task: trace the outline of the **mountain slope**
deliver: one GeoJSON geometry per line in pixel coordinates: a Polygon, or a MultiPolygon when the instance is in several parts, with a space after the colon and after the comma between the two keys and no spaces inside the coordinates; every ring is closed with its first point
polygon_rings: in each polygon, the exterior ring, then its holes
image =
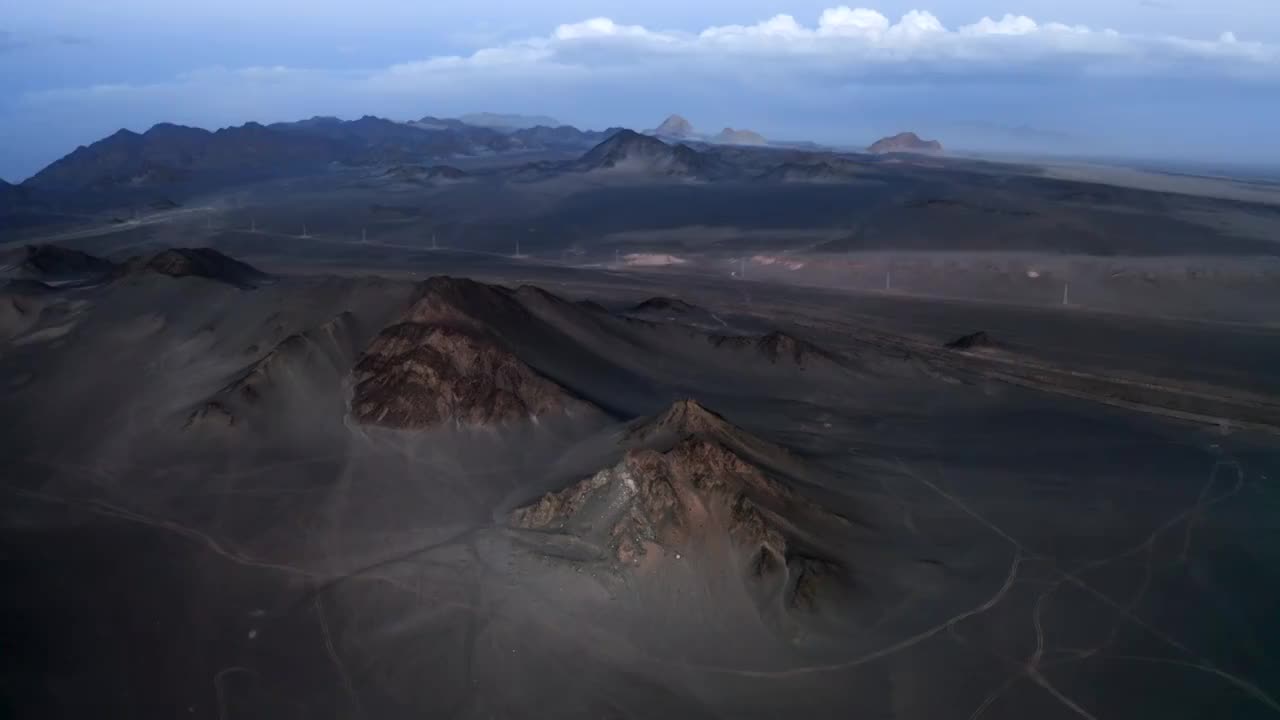
{"type": "Polygon", "coordinates": [[[705,175],[711,168],[713,163],[704,155],[682,144],[672,146],[656,138],[640,134],[630,130],[621,130],[583,155],[577,165],[579,169],[587,171],[612,171],[623,173],[686,177],[705,175]]]}
{"type": "Polygon", "coordinates": [[[109,260],[77,250],[51,244],[28,245],[20,250],[10,252],[3,260],[11,267],[15,277],[31,279],[45,282],[79,280],[104,280],[116,273],[117,265],[109,260]]]}
{"type": "Polygon", "coordinates": [[[427,280],[403,318],[377,335],[356,365],[352,414],[359,422],[401,428],[428,428],[450,423],[460,426],[490,426],[548,415],[576,415],[593,410],[592,406],[532,367],[517,355],[517,346],[508,339],[514,327],[536,325],[536,321],[509,290],[467,280],[439,277],[427,280]]]}
{"type": "Polygon", "coordinates": [[[807,609],[820,602],[828,588],[819,586],[819,575],[830,581],[844,576],[844,569],[823,546],[827,541],[848,531],[849,522],[802,497],[769,460],[786,460],[786,451],[742,430],[692,400],[682,400],[656,416],[634,423],[621,439],[627,449],[619,462],[511,513],[512,527],[557,536],[574,537],[623,569],[633,568],[644,574],[656,573],[663,564],[683,559],[698,563],[710,560],[706,567],[738,572],[747,589],[759,597],[782,595],[789,609],[807,609]]]}
{"type": "Polygon", "coordinates": [[[288,336],[260,358],[245,368],[188,415],[184,426],[189,429],[241,426],[260,417],[269,422],[293,399],[310,395],[319,388],[341,382],[358,352],[359,322],[352,312],[344,312],[318,326],[288,336]]]}
{"type": "Polygon", "coordinates": [[[160,123],[141,135],[124,129],[88,146],[83,146],[48,166],[24,182],[24,186],[58,192],[125,190],[216,178],[236,180],[281,174],[302,169],[318,169],[332,161],[349,157],[350,151],[339,141],[311,134],[279,132],[256,123],[249,124],[213,131],[160,123]]]}
{"type": "Polygon", "coordinates": [[[29,192],[24,188],[18,185],[11,184],[3,180],[0,180],[0,212],[13,210],[26,203],[29,199],[29,192]]]}
{"type": "Polygon", "coordinates": [[[176,278],[197,277],[233,285],[248,290],[270,277],[248,264],[227,256],[210,248],[171,248],[162,251],[143,261],[133,261],[135,270],[151,272],[176,278]]]}
{"type": "Polygon", "coordinates": [[[601,131],[584,131],[571,126],[536,126],[528,128],[517,129],[510,134],[512,141],[520,144],[527,149],[572,149],[579,150],[592,147],[622,130],[622,128],[611,128],[601,131]]]}

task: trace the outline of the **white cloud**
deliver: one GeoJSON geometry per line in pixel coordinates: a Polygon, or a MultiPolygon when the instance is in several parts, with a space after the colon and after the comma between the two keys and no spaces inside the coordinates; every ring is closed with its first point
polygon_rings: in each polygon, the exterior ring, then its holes
{"type": "Polygon", "coordinates": [[[889,19],[877,11],[864,8],[850,9],[847,5],[824,10],[818,20],[818,30],[820,34],[868,37],[874,37],[888,30],[890,26],[889,19]]]}
{"type": "Polygon", "coordinates": [[[851,78],[890,69],[896,75],[942,71],[950,77],[967,73],[1008,75],[1041,73],[1129,75],[1172,74],[1194,69],[1201,73],[1280,78],[1280,46],[1239,41],[1231,32],[1210,40],[1161,35],[1147,35],[1052,22],[1039,22],[1025,15],[1008,14],[996,20],[988,16],[950,30],[931,12],[913,9],[894,22],[875,9],[842,6],[825,9],[811,26],[782,13],[751,25],[714,25],[694,33],[620,24],[603,17],[558,26],[551,34],[480,50],[469,56],[434,58],[401,66],[425,70],[538,63],[550,66],[613,67],[628,65],[649,70],[649,63],[675,60],[683,70],[694,71],[703,66],[724,67],[761,57],[780,64],[769,67],[770,73],[786,72],[786,63],[798,63],[797,73],[807,69],[847,73],[851,78]]]}
{"type": "MultiPolygon", "coordinates": [[[[1024,35],[1036,32],[1039,28],[1038,24],[1031,18],[1021,15],[1006,14],[1001,20],[996,21],[987,16],[972,25],[963,26],[959,30],[960,34],[970,36],[993,35],[1024,35]]],[[[1055,29],[1071,30],[1065,26],[1053,25],[1055,29]]],[[[1083,32],[1088,32],[1088,28],[1081,28],[1083,32]]]]}
{"type": "Polygon", "coordinates": [[[553,40],[574,40],[586,38],[615,37],[634,37],[659,38],[660,36],[651,32],[640,26],[618,25],[608,18],[599,17],[576,23],[559,25],[553,34],[553,40]]]}
{"type": "Polygon", "coordinates": [[[720,42],[730,43],[741,40],[749,42],[765,39],[796,39],[804,36],[807,32],[791,15],[780,14],[751,26],[734,25],[710,27],[701,32],[692,45],[720,42]]]}

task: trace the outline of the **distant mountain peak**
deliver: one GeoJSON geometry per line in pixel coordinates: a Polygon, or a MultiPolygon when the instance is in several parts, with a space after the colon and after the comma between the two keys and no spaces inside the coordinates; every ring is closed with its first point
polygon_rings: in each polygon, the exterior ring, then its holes
{"type": "Polygon", "coordinates": [[[653,133],[662,136],[681,138],[687,138],[692,137],[695,133],[693,125],[685,118],[677,114],[673,114],[664,120],[653,133]]]}
{"type": "Polygon", "coordinates": [[[725,127],[718,135],[713,138],[713,142],[724,144],[747,145],[765,145],[767,142],[763,136],[753,131],[745,129],[734,130],[733,128],[725,127]]]}
{"type": "Polygon", "coordinates": [[[910,131],[879,139],[867,149],[872,153],[911,152],[918,153],[939,153],[943,151],[941,143],[935,140],[923,140],[915,133],[910,131]]]}
{"type": "Polygon", "coordinates": [[[686,176],[699,175],[707,169],[707,159],[700,153],[682,144],[670,145],[654,137],[624,129],[619,131],[583,155],[578,164],[585,170],[615,170],[657,175],[686,176]]]}
{"type": "Polygon", "coordinates": [[[480,112],[467,114],[460,117],[460,121],[468,125],[503,130],[517,130],[538,127],[558,127],[562,124],[556,119],[546,116],[533,116],[517,114],[480,112]]]}
{"type": "Polygon", "coordinates": [[[154,125],[141,135],[130,134],[131,137],[143,138],[154,141],[158,139],[174,140],[202,138],[210,134],[207,130],[173,123],[163,122],[154,125]]]}

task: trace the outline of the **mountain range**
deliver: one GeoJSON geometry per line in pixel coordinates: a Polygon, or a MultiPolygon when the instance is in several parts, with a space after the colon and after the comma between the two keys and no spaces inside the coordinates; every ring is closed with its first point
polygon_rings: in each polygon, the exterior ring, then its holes
{"type": "Polygon", "coordinates": [[[658,127],[648,133],[657,137],[674,141],[701,141],[716,144],[765,146],[769,143],[763,136],[753,130],[725,128],[715,135],[705,135],[698,132],[690,121],[678,114],[673,114],[665,119],[658,127]]]}
{"type": "Polygon", "coordinates": [[[458,119],[467,125],[490,128],[501,130],[515,130],[539,127],[559,127],[563,125],[558,121],[547,116],[532,116],[511,114],[480,112],[463,115],[458,119]]]}
{"type": "Polygon", "coordinates": [[[42,192],[56,193],[111,192],[147,187],[234,182],[322,170],[332,164],[361,166],[523,151],[553,150],[582,151],[605,139],[612,131],[583,131],[567,126],[522,128],[507,132],[429,117],[407,124],[367,115],[351,122],[332,117],[315,117],[302,121],[264,125],[253,122],[214,131],[165,123],[159,124],[140,134],[125,129],[88,146],[82,146],[25,181],[21,187],[42,192]]]}
{"type": "MultiPolygon", "coordinates": [[[[194,195],[247,182],[322,174],[336,170],[371,169],[376,176],[413,184],[458,179],[472,173],[468,165],[453,167],[455,161],[508,155],[517,178],[535,180],[559,173],[600,171],[678,178],[756,177],[786,181],[834,179],[847,174],[838,167],[816,167],[814,152],[828,158],[830,150],[791,143],[771,143],[754,131],[726,128],[714,136],[699,135],[684,117],[672,115],[647,135],[616,127],[599,131],[531,123],[554,122],[551,118],[479,114],[460,119],[425,116],[405,123],[368,115],[354,120],[323,116],[266,125],[254,122],[213,131],[163,122],[141,133],[123,129],[92,144],[79,147],[18,185],[0,183],[0,222],[8,225],[46,222],[62,213],[146,205],[165,210],[194,195]],[[798,163],[797,169],[780,168],[779,163],[798,163]],[[767,145],[773,152],[755,152],[767,145]],[[520,166],[521,154],[530,159],[520,166]]],[[[941,145],[907,132],[874,143],[871,153],[941,152],[941,145]]]]}

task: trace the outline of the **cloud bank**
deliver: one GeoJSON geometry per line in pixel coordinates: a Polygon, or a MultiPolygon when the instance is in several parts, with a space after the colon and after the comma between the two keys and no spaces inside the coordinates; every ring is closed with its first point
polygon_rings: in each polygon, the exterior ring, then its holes
{"type": "Polygon", "coordinates": [[[718,65],[756,60],[836,68],[852,76],[877,73],[1028,74],[1046,71],[1141,76],[1184,72],[1190,68],[1207,75],[1273,79],[1280,77],[1280,46],[1240,41],[1229,31],[1212,40],[1133,34],[1055,22],[1041,23],[1026,16],[1008,14],[998,19],[987,17],[951,30],[929,11],[912,10],[894,22],[876,10],[841,6],[823,11],[814,26],[808,26],[783,13],[755,24],[714,26],[697,33],[655,30],[637,25],[624,25],[602,17],[559,26],[549,35],[480,50],[469,56],[444,57],[397,66],[391,70],[400,73],[469,67],[486,68],[529,64],[583,66],[657,63],[718,65]]]}
{"type": "MultiPolygon", "coordinates": [[[[914,9],[894,21],[874,9],[840,6],[827,9],[807,24],[785,13],[748,25],[717,25],[693,32],[623,24],[601,17],[560,25],[545,35],[480,48],[468,54],[436,55],[382,67],[338,71],[292,67],[206,68],[148,84],[121,83],[23,93],[0,107],[0,119],[16,128],[15,141],[38,128],[44,139],[91,141],[121,126],[142,129],[157,121],[173,121],[205,126],[294,118],[311,114],[416,116],[490,110],[548,113],[582,125],[653,124],[666,112],[716,108],[719,114],[706,124],[753,124],[766,131],[799,136],[818,130],[821,141],[868,142],[856,133],[894,129],[899,123],[989,123],[1009,126],[1042,122],[1037,112],[1061,119],[1065,111],[1077,113],[1080,124],[1134,130],[1186,105],[1205,123],[1205,93],[1222,100],[1224,114],[1239,113],[1226,105],[1280,93],[1280,46],[1243,40],[1230,31],[1207,39],[1135,33],[1042,21],[1014,13],[947,28],[933,13],[914,9]],[[844,122],[845,137],[821,115],[846,112],[857,107],[862,124],[844,122]],[[1104,113],[1097,104],[1115,105],[1104,113]]],[[[0,152],[0,174],[16,163],[33,172],[34,159],[7,159],[0,152]]],[[[54,151],[29,150],[47,162],[71,149],[65,145],[54,151]]]]}

